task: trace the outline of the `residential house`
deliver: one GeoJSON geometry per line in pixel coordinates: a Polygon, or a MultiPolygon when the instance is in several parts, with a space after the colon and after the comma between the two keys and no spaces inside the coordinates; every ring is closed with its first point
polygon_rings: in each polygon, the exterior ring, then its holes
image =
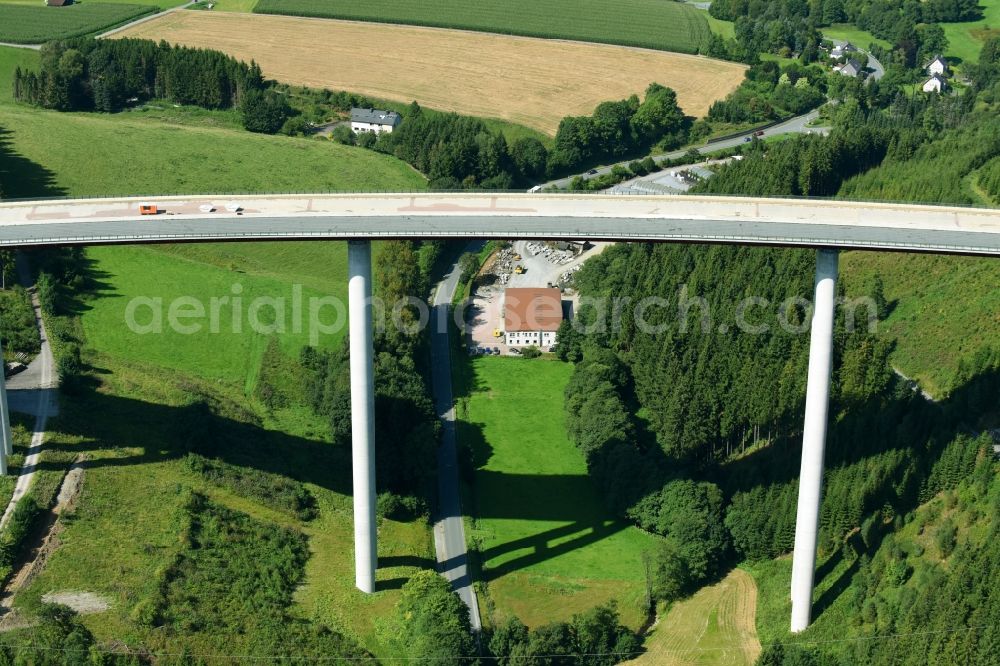
{"type": "Polygon", "coordinates": [[[842,65],[836,67],[833,69],[843,75],[855,78],[859,76],[862,70],[862,67],[858,61],[852,58],[842,65]]]}
{"type": "Polygon", "coordinates": [[[400,123],[402,119],[397,112],[370,108],[351,108],[351,130],[356,133],[365,133],[370,132],[378,134],[384,132],[392,132],[400,123]]]}
{"type": "Polygon", "coordinates": [[[948,88],[948,83],[943,77],[937,74],[933,74],[922,86],[922,91],[929,93],[938,93],[938,94],[946,92],[948,88]]]}
{"type": "Polygon", "coordinates": [[[851,53],[855,53],[860,50],[849,42],[845,42],[844,44],[834,46],[830,53],[830,57],[836,59],[849,55],[851,53]]]}
{"type": "Polygon", "coordinates": [[[947,62],[942,55],[938,54],[925,67],[926,72],[930,76],[936,75],[945,76],[949,75],[949,67],[947,62]]]}
{"type": "Polygon", "coordinates": [[[547,350],[557,343],[556,337],[558,329],[563,320],[561,293],[558,288],[507,288],[504,293],[504,331],[506,345],[513,347],[535,346],[547,350]]]}

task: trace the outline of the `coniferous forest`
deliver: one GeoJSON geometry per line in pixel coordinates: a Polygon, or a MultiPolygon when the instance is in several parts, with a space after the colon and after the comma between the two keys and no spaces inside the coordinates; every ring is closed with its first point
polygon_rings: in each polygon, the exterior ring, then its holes
{"type": "MultiPolygon", "coordinates": [[[[566,323],[560,331],[559,356],[577,365],[565,395],[568,426],[610,508],[664,538],[653,564],[653,596],[663,600],[681,598],[738,562],[755,563],[790,554],[793,544],[809,337],[801,305],[788,307],[792,296],[811,298],[815,255],[812,251],[672,245],[615,245],[589,261],[575,279],[582,297],[626,302],[617,309],[584,306],[578,315],[586,334],[566,323]],[[633,305],[652,296],[662,299],[638,317],[633,305]]],[[[892,343],[868,330],[869,319],[883,320],[891,308],[878,277],[853,293],[841,290],[835,330],[834,369],[820,533],[820,561],[847,562],[846,632],[859,639],[823,646],[797,647],[778,640],[761,655],[761,664],[987,664],[995,657],[999,564],[996,466],[987,427],[996,414],[1000,392],[1000,353],[986,349],[956,371],[954,390],[933,403],[895,373],[890,362],[892,343]],[[921,637],[904,645],[890,637],[911,633],[921,637]]],[[[867,91],[844,92],[830,136],[807,135],[772,144],[754,144],[742,160],[727,163],[694,190],[723,194],[832,196],[971,204],[970,178],[991,192],[1000,146],[994,109],[998,69],[993,49],[985,49],[971,90],[951,98],[897,95],[886,99],[867,91]]]]}

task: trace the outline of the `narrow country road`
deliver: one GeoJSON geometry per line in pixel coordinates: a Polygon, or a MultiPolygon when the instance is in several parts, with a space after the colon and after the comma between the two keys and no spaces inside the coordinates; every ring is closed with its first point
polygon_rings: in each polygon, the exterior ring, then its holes
{"type": "MultiPolygon", "coordinates": [[[[433,298],[431,323],[432,388],[436,412],[442,420],[442,442],[438,452],[439,504],[433,531],[438,568],[442,575],[451,582],[457,593],[470,610],[471,625],[474,632],[479,632],[482,626],[476,594],[469,571],[461,502],[455,426],[455,412],[451,378],[449,326],[450,306],[458,286],[461,274],[457,260],[438,285],[433,298]]],[[[480,243],[470,243],[466,250],[478,249],[480,243]]]]}
{"type": "MultiPolygon", "coordinates": [[[[819,111],[815,109],[806,113],[789,119],[771,127],[762,130],[762,137],[767,137],[793,133],[805,133],[809,131],[825,132],[825,128],[809,128],[808,124],[819,117],[819,111]]],[[[700,146],[694,146],[702,155],[706,155],[734,147],[743,143],[745,138],[754,134],[754,130],[750,129],[736,136],[700,146]]],[[[594,168],[595,173],[579,174],[585,180],[611,173],[614,164],[594,168]]],[[[568,176],[542,184],[543,188],[554,187],[567,188],[575,176],[568,176]]],[[[661,154],[653,155],[654,159],[660,160],[667,159],[675,159],[688,153],[692,147],[661,154]]],[[[615,163],[622,166],[627,166],[630,160],[615,163]]]]}
{"type": "MultiPolygon", "coordinates": [[[[31,298],[35,319],[41,342],[40,352],[25,371],[10,378],[6,383],[9,405],[12,410],[34,414],[35,418],[31,440],[27,454],[19,472],[12,497],[0,520],[0,529],[6,527],[19,501],[27,492],[34,478],[41,452],[48,415],[57,413],[56,388],[58,383],[55,371],[55,365],[41,313],[40,303],[36,291],[31,289],[31,298]]],[[[26,274],[22,269],[22,283],[26,274]]]]}

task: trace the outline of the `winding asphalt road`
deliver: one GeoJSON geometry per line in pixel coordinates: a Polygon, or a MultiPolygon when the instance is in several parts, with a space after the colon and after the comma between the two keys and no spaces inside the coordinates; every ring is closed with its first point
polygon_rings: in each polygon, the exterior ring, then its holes
{"type": "MultiPolygon", "coordinates": [[[[469,608],[471,625],[474,632],[480,632],[481,622],[476,594],[469,571],[459,486],[454,404],[451,380],[449,324],[450,307],[460,280],[461,272],[457,260],[448,273],[438,285],[432,302],[431,352],[432,356],[432,386],[435,408],[442,422],[442,442],[438,452],[439,499],[438,512],[433,531],[438,569],[443,576],[451,582],[457,594],[469,608]]],[[[471,243],[466,249],[477,249],[480,243],[471,243]]]]}
{"type": "MultiPolygon", "coordinates": [[[[783,122],[763,130],[762,137],[766,137],[792,133],[804,133],[812,130],[806,126],[820,116],[817,109],[804,114],[793,117],[783,122]]],[[[734,147],[744,142],[745,138],[754,134],[755,130],[751,129],[734,137],[695,147],[703,155],[707,155],[734,147]]],[[[542,188],[555,187],[565,189],[576,176],[569,176],[542,184],[542,188]]],[[[652,156],[657,160],[674,159],[686,155],[692,148],[684,149],[652,156]]],[[[594,169],[595,173],[579,175],[585,180],[610,173],[615,164],[594,169]]],[[[625,167],[631,160],[616,163],[625,167]]],[[[815,128],[815,132],[826,132],[824,128],[815,128]]]]}

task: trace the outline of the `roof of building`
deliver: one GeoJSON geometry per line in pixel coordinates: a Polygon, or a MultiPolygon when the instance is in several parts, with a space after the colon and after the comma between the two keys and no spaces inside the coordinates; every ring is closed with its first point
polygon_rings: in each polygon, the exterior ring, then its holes
{"type": "Polygon", "coordinates": [[[923,85],[925,86],[932,81],[938,81],[942,89],[948,86],[948,84],[946,79],[938,74],[935,73],[926,80],[923,85]]]}
{"type": "Polygon", "coordinates": [[[859,62],[853,59],[849,59],[841,69],[840,72],[843,74],[853,76],[857,76],[860,72],[862,68],[859,62]]]}
{"type": "Polygon", "coordinates": [[[563,320],[561,293],[558,288],[507,288],[505,292],[505,330],[509,332],[518,331],[557,331],[563,320]]]}
{"type": "Polygon", "coordinates": [[[936,62],[940,62],[946,68],[948,67],[948,63],[946,59],[940,54],[936,54],[934,58],[928,62],[925,66],[925,68],[929,67],[936,62]]]}
{"type": "Polygon", "coordinates": [[[384,125],[393,125],[399,122],[400,118],[399,114],[393,111],[370,108],[351,108],[351,121],[371,124],[384,125]]]}
{"type": "Polygon", "coordinates": [[[57,7],[66,6],[72,4],[72,0],[46,0],[46,6],[53,6],[57,7]]]}

